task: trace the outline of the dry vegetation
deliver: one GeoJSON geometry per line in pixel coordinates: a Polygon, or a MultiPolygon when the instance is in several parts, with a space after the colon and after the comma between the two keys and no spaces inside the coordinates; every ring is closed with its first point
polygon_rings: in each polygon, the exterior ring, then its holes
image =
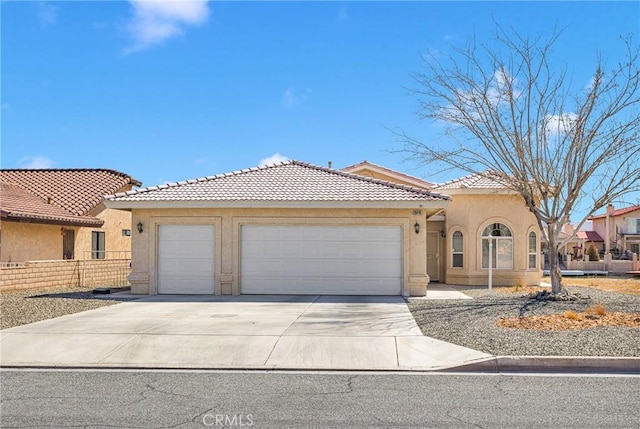
{"type": "MultiPolygon", "coordinates": [[[[567,310],[560,314],[537,316],[503,318],[496,320],[496,325],[509,328],[551,331],[584,329],[600,326],[615,326],[640,327],[640,313],[623,313],[619,312],[607,313],[605,306],[597,304],[580,313],[572,310],[567,310]]],[[[611,292],[640,295],[640,278],[600,277],[564,277],[564,283],[568,286],[579,286],[611,292]]],[[[542,289],[541,287],[521,285],[516,285],[508,287],[499,287],[494,290],[499,293],[520,293],[527,294],[534,293],[542,289]]],[[[549,278],[545,277],[542,282],[549,282],[549,278]]]]}
{"type": "Polygon", "coordinates": [[[606,313],[603,306],[595,306],[581,313],[572,310],[568,310],[561,314],[556,314],[540,316],[501,318],[496,321],[497,326],[509,328],[548,331],[576,330],[601,326],[620,326],[640,328],[640,313],[624,313],[620,312],[606,313]]]}
{"type": "MultiPolygon", "coordinates": [[[[582,277],[564,277],[564,284],[570,286],[579,286],[598,289],[606,291],[631,294],[640,295],[640,278],[607,277],[595,277],[586,276],[582,277]]],[[[543,278],[543,281],[549,281],[549,278],[543,278]]]]}

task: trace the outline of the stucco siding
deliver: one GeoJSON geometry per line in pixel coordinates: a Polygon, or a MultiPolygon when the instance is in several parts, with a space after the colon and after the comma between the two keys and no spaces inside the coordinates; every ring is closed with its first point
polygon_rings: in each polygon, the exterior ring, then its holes
{"type": "Polygon", "coordinates": [[[0,227],[1,234],[0,251],[0,262],[22,262],[32,260],[59,260],[63,259],[61,226],[31,223],[13,222],[9,222],[3,221],[0,227]]]}
{"type": "Polygon", "coordinates": [[[132,224],[142,223],[145,231],[140,234],[136,229],[132,233],[132,273],[130,277],[133,294],[157,294],[157,234],[158,226],[164,224],[208,224],[215,225],[215,294],[239,294],[241,290],[240,265],[241,261],[240,248],[241,226],[246,225],[298,225],[353,226],[357,225],[398,226],[402,228],[402,294],[425,295],[428,281],[426,269],[426,211],[415,214],[413,210],[402,209],[245,209],[133,209],[132,224]],[[417,235],[414,230],[415,221],[421,225],[421,232],[417,235]]]}
{"type": "Polygon", "coordinates": [[[133,230],[131,220],[131,212],[122,210],[111,209],[105,208],[103,202],[90,214],[102,220],[105,222],[101,227],[85,228],[76,228],[75,255],[76,259],[91,259],[92,241],[92,231],[100,231],[105,233],[105,249],[108,258],[128,258],[131,250],[131,237],[123,235],[122,230],[131,230],[133,236],[133,230]]]}
{"type": "Polygon", "coordinates": [[[448,247],[445,252],[446,268],[446,282],[450,284],[479,285],[486,285],[488,281],[488,269],[482,267],[482,235],[485,228],[492,223],[502,223],[510,229],[513,239],[513,265],[511,269],[493,269],[493,281],[495,285],[538,284],[541,277],[540,232],[535,219],[523,203],[520,196],[501,193],[495,194],[455,194],[446,210],[447,239],[448,247]],[[463,268],[452,267],[451,237],[456,230],[463,234],[463,268]],[[532,231],[536,232],[537,244],[536,242],[537,269],[528,269],[528,235],[532,231]]]}

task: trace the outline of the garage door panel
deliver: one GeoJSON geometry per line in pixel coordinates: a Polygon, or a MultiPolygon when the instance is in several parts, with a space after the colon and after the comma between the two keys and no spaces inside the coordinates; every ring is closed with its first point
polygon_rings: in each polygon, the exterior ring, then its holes
{"type": "Polygon", "coordinates": [[[214,290],[214,274],[215,270],[214,247],[215,230],[213,225],[160,225],[158,232],[158,294],[212,294],[214,290]]]}
{"type": "Polygon", "coordinates": [[[242,227],[241,240],[241,293],[265,293],[269,294],[286,293],[311,294],[365,294],[396,295],[400,293],[402,273],[401,227],[339,226],[332,227],[310,226],[269,226],[247,225],[242,227]]]}

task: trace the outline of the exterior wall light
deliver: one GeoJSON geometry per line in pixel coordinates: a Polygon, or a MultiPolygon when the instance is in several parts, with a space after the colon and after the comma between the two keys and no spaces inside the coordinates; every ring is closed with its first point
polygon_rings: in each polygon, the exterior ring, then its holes
{"type": "Polygon", "coordinates": [[[419,234],[420,230],[420,225],[416,220],[416,223],[414,225],[414,229],[416,234],[419,234]]]}
{"type": "Polygon", "coordinates": [[[443,238],[447,237],[446,236],[446,234],[444,230],[441,230],[440,232],[440,236],[443,238]]]}
{"type": "Polygon", "coordinates": [[[142,233],[144,229],[143,230],[143,225],[141,221],[139,221],[137,225],[137,229],[139,233],[142,233]]]}

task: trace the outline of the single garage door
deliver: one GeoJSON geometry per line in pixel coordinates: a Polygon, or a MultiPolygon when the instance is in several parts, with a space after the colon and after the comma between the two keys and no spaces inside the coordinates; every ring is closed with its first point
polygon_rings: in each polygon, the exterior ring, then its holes
{"type": "Polygon", "coordinates": [[[319,226],[265,226],[249,225],[242,227],[241,240],[241,293],[246,294],[322,294],[345,295],[398,295],[401,291],[402,265],[402,236],[400,227],[350,226],[327,227],[319,226]]]}
{"type": "Polygon", "coordinates": [[[214,294],[214,237],[215,233],[213,225],[160,225],[159,229],[158,242],[158,294],[214,294]]]}

